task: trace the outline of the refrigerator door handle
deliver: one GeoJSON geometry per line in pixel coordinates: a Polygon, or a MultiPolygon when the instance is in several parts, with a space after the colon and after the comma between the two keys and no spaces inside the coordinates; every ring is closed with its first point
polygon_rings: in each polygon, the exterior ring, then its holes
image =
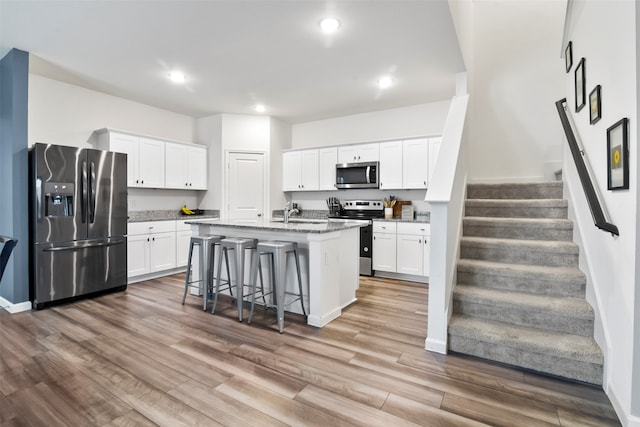
{"type": "Polygon", "coordinates": [[[90,223],[94,223],[95,219],[96,199],[96,182],[95,163],[91,161],[89,171],[89,219],[90,223]]]}
{"type": "Polygon", "coordinates": [[[115,241],[107,242],[91,243],[82,245],[72,246],[68,246],[54,247],[43,249],[43,252],[51,252],[70,251],[83,250],[81,249],[92,248],[113,246],[125,243],[125,240],[117,240],[115,241]]]}
{"type": "Polygon", "coordinates": [[[81,219],[82,223],[87,222],[87,195],[88,191],[87,180],[87,166],[86,161],[82,161],[81,180],[81,219]]]}
{"type": "Polygon", "coordinates": [[[42,187],[42,180],[39,176],[35,181],[35,188],[36,196],[35,194],[36,202],[36,210],[37,222],[43,221],[44,216],[44,205],[42,187]]]}

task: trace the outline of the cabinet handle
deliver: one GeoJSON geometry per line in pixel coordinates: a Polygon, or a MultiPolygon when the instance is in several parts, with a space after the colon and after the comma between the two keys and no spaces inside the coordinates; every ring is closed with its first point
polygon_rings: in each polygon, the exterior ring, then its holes
{"type": "Polygon", "coordinates": [[[148,243],[150,240],[150,238],[147,238],[148,243]]]}
{"type": "Polygon", "coordinates": [[[426,181],[423,181],[424,186],[426,186],[426,181]]]}
{"type": "Polygon", "coordinates": [[[141,184],[144,184],[144,180],[141,180],[141,184]]]}
{"type": "Polygon", "coordinates": [[[422,243],[422,239],[419,239],[419,243],[421,244],[422,243]]]}
{"type": "Polygon", "coordinates": [[[137,185],[139,182],[139,180],[136,180],[137,185]]]}
{"type": "Polygon", "coordinates": [[[152,241],[155,241],[155,237],[154,238],[153,236],[152,241]]]}

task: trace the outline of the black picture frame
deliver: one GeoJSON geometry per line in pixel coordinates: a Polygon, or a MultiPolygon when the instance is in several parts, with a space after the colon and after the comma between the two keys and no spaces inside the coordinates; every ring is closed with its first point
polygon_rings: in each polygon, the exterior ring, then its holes
{"type": "Polygon", "coordinates": [[[608,190],[614,190],[629,189],[629,166],[628,143],[628,118],[623,118],[607,129],[607,180],[608,190]]]}
{"type": "Polygon", "coordinates": [[[585,58],[582,58],[577,65],[575,71],[574,90],[575,88],[575,105],[576,113],[582,110],[586,104],[586,100],[585,63],[585,58]]]}
{"type": "Polygon", "coordinates": [[[601,85],[597,85],[590,93],[589,98],[590,123],[592,125],[598,122],[601,118],[601,85]]]}
{"type": "Polygon", "coordinates": [[[569,73],[573,64],[572,47],[572,43],[573,42],[569,41],[566,48],[565,49],[565,61],[566,73],[569,73]]]}

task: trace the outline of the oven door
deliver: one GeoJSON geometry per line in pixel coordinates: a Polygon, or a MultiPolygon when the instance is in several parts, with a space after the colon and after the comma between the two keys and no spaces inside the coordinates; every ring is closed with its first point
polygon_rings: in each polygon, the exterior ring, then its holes
{"type": "Polygon", "coordinates": [[[370,222],[369,225],[360,228],[360,275],[371,276],[373,275],[372,266],[372,246],[373,241],[372,234],[372,225],[370,222]]]}

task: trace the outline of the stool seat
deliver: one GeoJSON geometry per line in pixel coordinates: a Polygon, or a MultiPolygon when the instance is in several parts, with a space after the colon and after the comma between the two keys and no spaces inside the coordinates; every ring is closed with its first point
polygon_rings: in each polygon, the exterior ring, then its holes
{"type": "MultiPolygon", "coordinates": [[[[284,307],[293,303],[299,300],[301,305],[302,311],[305,316],[307,315],[304,304],[304,300],[297,242],[283,241],[261,241],[256,247],[257,255],[252,263],[251,274],[251,283],[253,292],[250,312],[248,323],[251,322],[255,306],[255,302],[257,275],[257,271],[261,271],[261,257],[268,254],[271,265],[271,270],[272,274],[271,283],[271,295],[275,295],[275,304],[271,305],[276,307],[279,332],[283,334],[284,320],[284,307]],[[286,270],[288,255],[293,254],[296,265],[298,287],[298,294],[286,292],[286,270]],[[286,305],[284,298],[288,295],[297,297],[286,305]]],[[[262,290],[263,301],[265,295],[264,290],[262,290]]]]}
{"type": "Polygon", "coordinates": [[[234,260],[235,284],[233,286],[230,274],[228,277],[228,288],[230,292],[234,286],[237,292],[237,305],[239,322],[243,320],[244,279],[245,259],[245,250],[255,250],[259,239],[239,237],[229,237],[220,240],[220,250],[218,253],[218,271],[216,281],[214,301],[211,313],[215,313],[215,310],[220,289],[220,282],[221,264],[223,253],[228,264],[228,252],[233,250],[234,260]]]}
{"type": "Polygon", "coordinates": [[[185,303],[187,292],[190,287],[202,287],[203,293],[203,310],[207,310],[208,296],[213,284],[213,272],[215,248],[225,236],[215,235],[203,235],[199,236],[191,236],[188,259],[186,270],[185,286],[182,304],[185,303]],[[193,251],[196,246],[200,247],[199,256],[199,273],[200,279],[195,281],[190,280],[192,272],[192,261],[193,251]]]}

